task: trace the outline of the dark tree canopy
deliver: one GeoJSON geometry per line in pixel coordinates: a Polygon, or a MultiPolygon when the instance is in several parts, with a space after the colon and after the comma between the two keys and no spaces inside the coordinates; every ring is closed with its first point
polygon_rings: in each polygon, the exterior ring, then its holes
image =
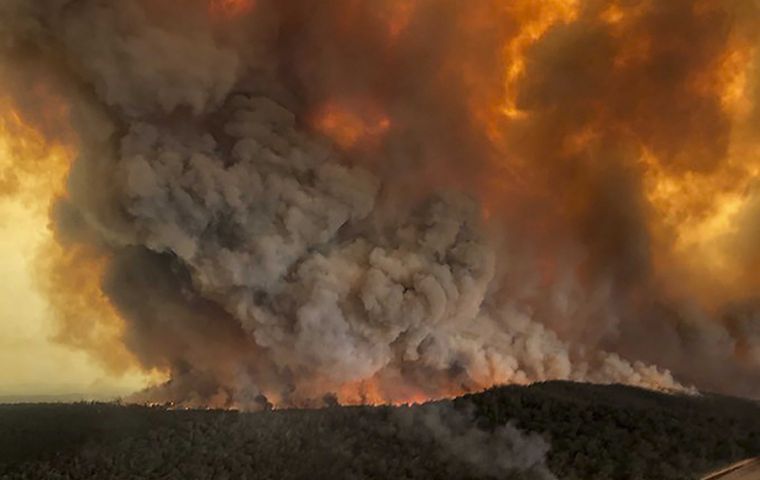
{"type": "Polygon", "coordinates": [[[485,478],[547,479],[550,471],[559,479],[691,479],[723,464],[760,454],[760,408],[756,402],[712,395],[690,396],[664,394],[627,387],[552,382],[525,387],[510,386],[431,405],[408,407],[332,407],[319,410],[296,410],[244,413],[231,411],[169,410],[164,408],[83,403],[0,406],[0,479],[195,479],[428,478],[450,479],[485,478]],[[547,455],[542,446],[552,446],[547,455]]]}

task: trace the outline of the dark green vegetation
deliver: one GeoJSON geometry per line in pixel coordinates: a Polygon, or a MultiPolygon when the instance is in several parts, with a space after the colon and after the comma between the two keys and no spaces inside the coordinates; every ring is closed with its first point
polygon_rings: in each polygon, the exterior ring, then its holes
{"type": "Polygon", "coordinates": [[[169,411],[159,408],[94,404],[0,406],[0,479],[121,479],[144,478],[169,479],[394,478],[495,478],[540,479],[551,478],[542,462],[546,445],[540,437],[525,432],[538,432],[552,445],[545,462],[559,479],[656,479],[697,478],[703,472],[732,461],[760,454],[760,407],[754,402],[718,396],[672,396],[621,386],[600,386],[553,382],[526,387],[504,387],[427,407],[395,408],[331,408],[315,411],[298,410],[252,413],[213,411],[169,411]],[[506,425],[510,420],[522,433],[506,425]]]}
{"type": "Polygon", "coordinates": [[[715,395],[693,396],[669,395],[623,386],[605,386],[559,382],[550,382],[525,388],[505,387],[466,397],[456,401],[472,401],[487,425],[514,419],[519,429],[543,433],[553,446],[546,463],[562,479],[676,479],[699,478],[701,474],[728,463],[760,454],[760,403],[715,395]]]}

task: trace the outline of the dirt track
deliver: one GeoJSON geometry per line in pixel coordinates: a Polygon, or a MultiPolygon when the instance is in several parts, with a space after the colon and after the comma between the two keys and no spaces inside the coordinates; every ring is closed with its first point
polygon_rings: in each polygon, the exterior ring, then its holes
{"type": "Polygon", "coordinates": [[[702,480],[760,480],[760,458],[756,458],[740,462],[724,469],[704,477],[702,480]]]}

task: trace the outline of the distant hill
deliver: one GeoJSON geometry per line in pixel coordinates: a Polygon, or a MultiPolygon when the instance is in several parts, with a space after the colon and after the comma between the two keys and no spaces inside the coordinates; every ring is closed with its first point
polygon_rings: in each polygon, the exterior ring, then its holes
{"type": "Polygon", "coordinates": [[[311,479],[318,478],[389,479],[433,478],[450,479],[501,478],[524,479],[693,479],[720,466],[760,454],[760,407],[756,402],[714,395],[691,396],[663,394],[629,387],[550,382],[526,387],[506,386],[452,400],[411,407],[332,407],[319,410],[291,410],[245,413],[226,411],[184,411],[150,407],[96,403],[0,405],[0,479],[122,479],[145,478],[168,479],[311,479]]]}

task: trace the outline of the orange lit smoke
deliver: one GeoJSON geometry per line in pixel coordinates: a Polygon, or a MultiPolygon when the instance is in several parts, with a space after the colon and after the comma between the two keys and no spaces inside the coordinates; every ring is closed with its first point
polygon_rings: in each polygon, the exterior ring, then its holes
{"type": "Polygon", "coordinates": [[[758,265],[753,265],[736,250],[736,243],[746,225],[742,225],[741,214],[751,207],[760,174],[760,153],[751,115],[753,99],[749,79],[756,66],[754,60],[757,53],[757,46],[736,40],[718,59],[716,63],[693,82],[693,88],[701,94],[719,99],[725,116],[731,123],[732,134],[725,158],[716,159],[716,167],[707,171],[694,170],[676,171],[671,170],[644,145],[641,160],[645,170],[644,179],[645,194],[655,213],[651,227],[660,243],[655,251],[655,258],[666,277],[679,270],[684,278],[680,285],[682,295],[696,295],[710,306],[716,306],[730,296],[752,295],[760,282],[760,277],[754,274],[758,265]]]}
{"type": "Polygon", "coordinates": [[[123,374],[134,368],[135,360],[124,344],[123,338],[125,324],[101,289],[101,280],[109,258],[82,245],[62,245],[51,240],[37,258],[41,289],[55,313],[59,328],[53,339],[63,344],[88,353],[111,372],[117,374],[123,374]]]}
{"type": "Polygon", "coordinates": [[[217,17],[229,18],[238,17],[249,13],[254,9],[256,4],[255,0],[210,0],[209,5],[209,12],[212,16],[217,17]]]}
{"type": "Polygon", "coordinates": [[[386,2],[384,11],[386,18],[386,22],[389,39],[396,40],[408,27],[413,15],[417,0],[392,0],[386,2]]]}
{"type": "MultiPolygon", "coordinates": [[[[53,199],[65,192],[65,180],[73,150],[65,145],[48,145],[43,136],[37,131],[26,123],[15,110],[0,110],[0,142],[3,154],[0,158],[0,200],[20,200],[29,208],[34,210],[47,209],[53,199]]],[[[8,99],[0,99],[0,105],[9,105],[8,99]]]]}
{"type": "MultiPolygon", "coordinates": [[[[714,305],[733,295],[750,295],[760,284],[760,275],[746,274],[750,270],[757,270],[746,263],[747,259],[733,252],[741,235],[740,216],[746,211],[760,180],[760,154],[753,112],[755,101],[758,50],[756,37],[738,29],[726,38],[721,52],[704,56],[705,64],[691,67],[699,71],[686,80],[683,88],[696,98],[715,99],[731,125],[728,151],[724,156],[705,159],[667,158],[668,149],[650,132],[645,115],[657,115],[655,111],[642,110],[640,119],[630,111],[612,111],[600,92],[597,118],[589,115],[591,122],[562,125],[561,151],[549,153],[557,159],[548,160],[535,144],[525,148],[518,144],[530,136],[542,137],[536,129],[535,112],[519,103],[520,95],[536,83],[528,66],[536,47],[555,29],[581,21],[593,28],[603,28],[615,44],[614,71],[603,72],[616,80],[642,75],[656,48],[673,49],[680,55],[689,55],[684,45],[659,45],[658,32],[645,23],[647,16],[658,7],[658,2],[647,0],[636,2],[609,1],[596,11],[579,0],[553,0],[545,2],[518,1],[509,3],[509,17],[519,19],[517,28],[504,45],[504,90],[500,99],[478,99],[472,106],[472,113],[502,157],[493,165],[496,172],[479,192],[484,205],[483,215],[487,220],[510,208],[504,197],[521,182],[531,195],[538,196],[542,187],[552,196],[556,185],[535,184],[537,162],[560,161],[573,162],[600,147],[605,139],[616,137],[620,143],[628,142],[639,149],[638,163],[630,168],[641,176],[642,195],[647,204],[647,227],[653,236],[652,254],[657,276],[685,295],[694,295],[714,305]],[[699,162],[711,162],[711,168],[700,167],[699,162]]],[[[709,143],[713,139],[695,138],[671,138],[672,145],[681,145],[679,156],[707,155],[701,142],[709,143]]],[[[673,117],[673,123],[710,125],[711,118],[699,118],[700,112],[690,112],[691,117],[673,117]]],[[[721,8],[710,2],[700,2],[693,7],[696,20],[721,8]]],[[[674,114],[673,107],[662,104],[662,119],[674,114]]],[[[563,199],[562,210],[572,210],[574,199],[563,199]]],[[[542,134],[548,145],[556,133],[547,131],[542,134]]],[[[621,96],[642,94],[620,90],[621,96]]]]}
{"type": "Polygon", "coordinates": [[[318,109],[315,116],[314,127],[317,131],[330,139],[339,147],[345,150],[363,146],[371,146],[377,143],[388,130],[391,125],[390,119],[375,108],[369,107],[353,107],[339,102],[331,102],[318,109]]]}
{"type": "MultiPolygon", "coordinates": [[[[445,87],[438,92],[441,105],[448,101],[446,94],[462,98],[470,109],[471,123],[489,140],[492,153],[485,178],[476,185],[484,219],[495,224],[522,209],[539,213],[524,221],[536,230],[525,235],[536,244],[536,270],[542,286],[551,287],[562,262],[552,240],[587,243],[591,266],[576,269],[585,272],[614,259],[593,257],[626,255],[596,224],[626,220],[618,218],[595,219],[602,207],[596,191],[605,180],[605,162],[619,162],[634,186],[636,201],[640,200],[645,233],[651,236],[652,277],[670,290],[665,295],[688,295],[699,303],[716,304],[738,296],[756,293],[760,280],[760,259],[736,253],[742,240],[740,220],[747,212],[760,179],[760,159],[754,111],[756,37],[737,31],[725,37],[709,23],[718,2],[656,1],[521,0],[509,2],[472,2],[472,7],[457,10],[455,34],[464,36],[446,45],[448,55],[439,66],[445,87]],[[501,42],[485,46],[500,53],[499,71],[494,74],[492,59],[478,50],[480,36],[501,42]],[[730,123],[727,153],[707,136],[720,131],[726,118],[730,123]],[[692,15],[682,20],[687,30],[672,34],[674,18],[692,15]],[[683,79],[676,80],[669,67],[680,60],[683,79]],[[617,148],[624,150],[621,161],[607,154],[617,148]],[[706,112],[689,106],[703,100],[706,112]],[[704,45],[690,44],[702,38],[704,29],[704,45]],[[591,82],[594,91],[582,90],[591,82]],[[716,104],[722,112],[709,111],[716,104]]],[[[335,96],[317,108],[309,123],[343,150],[377,148],[393,127],[403,131],[404,119],[395,119],[379,97],[350,102],[335,96]]],[[[339,403],[403,403],[459,394],[470,389],[450,381],[434,392],[402,388],[384,379],[375,377],[334,388],[339,403]]],[[[388,32],[389,43],[381,40],[380,56],[402,49],[421,2],[399,0],[383,2],[380,32],[388,32]]],[[[360,36],[350,28],[358,23],[349,11],[341,11],[347,32],[360,36]]],[[[509,380],[495,375],[478,379],[478,387],[509,380]]],[[[443,160],[429,168],[444,170],[448,166],[443,160]]],[[[422,175],[414,175],[416,185],[426,182],[422,175]]],[[[356,11],[360,2],[345,2],[356,11]]],[[[612,225],[614,235],[623,231],[612,225]]],[[[332,390],[314,387],[315,392],[332,390]]]]}
{"type": "MultiPolygon", "coordinates": [[[[121,374],[134,367],[134,359],[123,344],[124,322],[120,319],[100,288],[100,282],[107,259],[102,255],[84,246],[61,245],[49,225],[45,236],[42,240],[33,265],[38,287],[48,301],[56,320],[58,331],[53,333],[54,339],[66,345],[89,353],[110,371],[121,374]]],[[[46,217],[54,202],[65,194],[65,184],[71,164],[76,154],[76,146],[47,141],[41,132],[29,125],[16,110],[6,109],[0,111],[0,201],[19,202],[30,215],[46,217]]],[[[46,95],[46,120],[62,125],[67,112],[65,103],[41,90],[39,95],[46,95]]],[[[61,138],[74,138],[68,134],[62,134],[61,138]]]]}
{"type": "Polygon", "coordinates": [[[528,49],[541,38],[551,28],[562,23],[569,23],[576,17],[579,6],[579,0],[547,0],[540,2],[527,2],[523,1],[511,2],[509,7],[511,16],[520,19],[520,26],[517,32],[506,45],[505,52],[507,69],[505,73],[505,88],[506,94],[501,106],[502,113],[511,118],[519,117],[525,114],[517,107],[517,100],[518,84],[525,72],[526,56],[528,49]]]}
{"type": "MultiPolygon", "coordinates": [[[[685,295],[697,293],[698,300],[716,303],[737,294],[756,293],[760,279],[760,258],[751,263],[735,248],[741,243],[740,218],[747,215],[760,179],[760,155],[753,112],[757,51],[755,39],[736,34],[719,45],[723,50],[705,56],[710,62],[687,71],[689,78],[680,86],[696,99],[716,99],[731,124],[727,158],[715,158],[706,169],[679,158],[668,158],[670,144],[684,157],[704,153],[699,137],[661,139],[650,124],[654,120],[677,123],[701,122],[700,112],[672,113],[675,107],[646,99],[647,94],[659,94],[657,79],[643,67],[660,48],[671,48],[673,58],[691,55],[688,45],[661,45],[660,31],[643,24],[648,14],[665,0],[586,2],[579,0],[476,1],[456,17],[469,32],[492,31],[495,23],[507,25],[499,35],[500,72],[497,80],[476,54],[473,60],[467,55],[480,46],[467,36],[476,46],[453,44],[449,68],[463,77],[464,92],[455,90],[446,93],[466,97],[472,121],[493,144],[488,176],[475,192],[481,198],[483,219],[496,223],[511,210],[526,206],[523,197],[513,201],[513,191],[527,191],[526,198],[543,200],[550,206],[536,216],[537,230],[555,232],[545,225],[564,222],[571,225],[597,206],[589,198],[582,172],[603,170],[592,153],[603,148],[606,140],[632,145],[634,159],[624,166],[634,172],[643,203],[656,276],[685,295]],[[548,112],[521,102],[521,96],[541,79],[532,78],[534,64],[566,63],[546,74],[557,85],[569,78],[582,83],[602,74],[601,88],[611,81],[622,87],[614,96],[636,95],[634,102],[616,104],[610,92],[599,93],[598,104],[575,106],[573,89],[558,93],[548,112]],[[609,66],[603,54],[592,58],[596,45],[585,45],[581,55],[589,54],[589,63],[571,57],[541,59],[536,50],[552,33],[580,21],[612,44],[609,66]],[[582,121],[562,117],[565,105],[582,111],[582,121]],[[595,70],[591,60],[598,60],[603,67],[595,70]]],[[[48,293],[66,327],[59,336],[67,344],[76,345],[102,357],[115,370],[131,362],[120,343],[124,326],[98,287],[107,260],[96,252],[54,245],[45,259],[48,293]]],[[[309,125],[344,151],[378,148],[394,129],[403,129],[379,98],[346,99],[335,93],[309,115],[309,125]]],[[[375,377],[334,387],[314,381],[312,392],[335,391],[340,404],[414,403],[442,396],[453,396],[471,390],[452,381],[431,392],[400,385],[386,379],[375,377]]],[[[0,170],[0,192],[15,192],[32,177],[60,193],[73,151],[65,150],[51,168],[30,162],[0,170]],[[19,180],[16,169],[29,171],[19,180]]],[[[387,50],[402,49],[420,3],[414,0],[383,0],[380,31],[388,35],[387,50]]],[[[209,11],[212,17],[231,18],[244,15],[256,8],[255,0],[210,0],[209,11]]],[[[20,158],[47,158],[45,141],[29,129],[15,136],[27,150],[20,158]]],[[[538,272],[548,285],[559,267],[552,253],[538,252],[538,272]]],[[[360,2],[345,2],[346,41],[350,41],[355,19],[348,10],[362,12],[360,2]]],[[[711,1],[694,2],[695,15],[708,14],[711,1]]],[[[505,378],[479,378],[478,386],[496,384],[505,378]]],[[[5,123],[20,123],[12,112],[4,112],[5,123]]],[[[47,208],[52,198],[32,200],[47,208]]],[[[538,53],[551,57],[552,47],[538,53]]],[[[276,393],[268,398],[277,405],[276,393]]]]}

